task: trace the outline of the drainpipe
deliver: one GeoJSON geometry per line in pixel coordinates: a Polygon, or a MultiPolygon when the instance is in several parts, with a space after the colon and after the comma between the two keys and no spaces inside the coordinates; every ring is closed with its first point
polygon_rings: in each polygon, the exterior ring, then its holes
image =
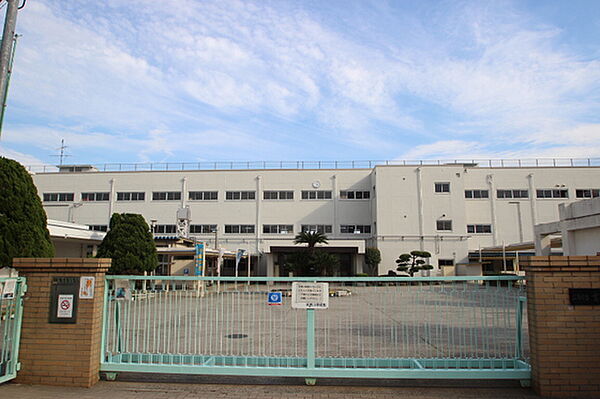
{"type": "Polygon", "coordinates": [[[183,177],[181,180],[182,184],[181,191],[182,191],[181,200],[181,208],[185,208],[187,204],[187,199],[186,195],[187,191],[187,177],[183,177]]]}
{"type": "MultiPolygon", "coordinates": [[[[257,256],[258,256],[260,248],[261,232],[262,231],[260,227],[261,220],[262,202],[261,200],[262,196],[262,176],[258,175],[256,178],[256,219],[255,234],[256,244],[255,248],[257,256]]],[[[267,271],[268,276],[269,271],[267,271]]]]}
{"type": "Polygon", "coordinates": [[[108,223],[110,226],[110,220],[112,216],[114,210],[115,198],[115,179],[111,179],[110,182],[109,206],[108,213],[108,217],[109,223],[108,223]]]}
{"type": "Polygon", "coordinates": [[[420,239],[420,250],[424,252],[424,206],[423,202],[422,181],[422,167],[416,168],[417,176],[417,190],[418,212],[419,233],[420,239]]]}
{"type": "Polygon", "coordinates": [[[337,180],[337,176],[333,175],[331,179],[332,180],[333,202],[333,236],[336,236],[338,231],[339,231],[338,226],[338,203],[337,180]]]}
{"type": "Polygon", "coordinates": [[[535,231],[534,227],[537,223],[537,206],[536,201],[534,196],[535,194],[535,188],[534,173],[527,174],[529,192],[530,194],[529,200],[530,204],[530,208],[532,224],[533,226],[532,231],[535,231]]]}
{"type": "Polygon", "coordinates": [[[492,224],[492,228],[493,246],[496,246],[498,241],[498,229],[497,218],[495,192],[495,188],[493,180],[493,175],[489,174],[486,177],[489,190],[490,194],[489,198],[490,200],[490,208],[492,224]]]}

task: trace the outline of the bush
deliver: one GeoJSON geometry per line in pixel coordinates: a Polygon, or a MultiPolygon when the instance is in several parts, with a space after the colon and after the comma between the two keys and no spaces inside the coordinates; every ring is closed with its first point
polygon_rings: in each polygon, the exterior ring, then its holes
{"type": "Polygon", "coordinates": [[[12,265],[12,259],[16,257],[54,257],[54,248],[47,227],[47,218],[36,188],[30,175],[23,166],[16,161],[2,157],[0,157],[0,267],[12,265]]]}

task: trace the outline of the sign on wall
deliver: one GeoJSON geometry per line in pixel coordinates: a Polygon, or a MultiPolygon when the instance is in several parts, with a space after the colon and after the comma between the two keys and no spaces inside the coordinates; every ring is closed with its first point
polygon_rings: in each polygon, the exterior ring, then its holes
{"type": "Polygon", "coordinates": [[[74,295],[70,294],[60,294],[58,297],[58,302],[56,318],[72,318],[73,316],[74,299],[74,295]]]}
{"type": "Polygon", "coordinates": [[[82,299],[93,299],[94,295],[95,279],[95,277],[91,276],[89,277],[81,277],[80,279],[79,298],[82,299]]]}

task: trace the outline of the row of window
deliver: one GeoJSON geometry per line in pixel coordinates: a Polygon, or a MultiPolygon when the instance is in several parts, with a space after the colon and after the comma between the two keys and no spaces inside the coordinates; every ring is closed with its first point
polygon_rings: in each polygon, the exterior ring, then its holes
{"type": "MultiPolygon", "coordinates": [[[[467,233],[476,234],[488,234],[492,232],[492,228],[491,224],[467,224],[467,233]]],[[[437,220],[436,223],[436,230],[441,231],[452,231],[452,220],[437,220]]]]}
{"type": "MultiPolygon", "coordinates": [[[[293,234],[294,226],[290,224],[265,224],[263,227],[263,234],[293,234]]],[[[340,233],[345,234],[371,234],[371,225],[340,225],[340,233]]],[[[255,225],[225,225],[225,234],[255,234],[255,225]]],[[[208,234],[216,232],[217,228],[217,224],[192,224],[190,227],[190,234],[208,234]]],[[[332,234],[332,225],[301,225],[302,232],[319,232],[325,234],[332,234]]],[[[156,234],[175,234],[177,230],[176,224],[158,224],[153,227],[156,234]]],[[[101,231],[106,232],[108,227],[107,225],[89,225],[89,229],[95,231],[101,231]]]]}
{"type": "MultiPolygon", "coordinates": [[[[564,189],[536,189],[536,198],[556,198],[560,199],[569,198],[568,189],[564,189]]],[[[511,199],[513,198],[518,199],[529,198],[529,190],[513,189],[499,189],[497,192],[497,198],[504,199],[511,199]]],[[[600,189],[575,189],[576,198],[594,198],[600,196],[600,189]]],[[[489,198],[489,190],[465,190],[465,198],[472,199],[485,199],[489,198]]]]}
{"type": "MultiPolygon", "coordinates": [[[[303,190],[300,197],[304,200],[323,200],[332,199],[332,191],[328,190],[303,190]]],[[[269,190],[263,192],[263,199],[268,200],[294,200],[294,191],[288,190],[277,191],[269,190]]],[[[196,201],[213,201],[218,200],[218,191],[188,191],[189,200],[196,201]]],[[[160,192],[152,192],[152,201],[181,201],[181,191],[162,191],[160,192]]],[[[74,193],[43,193],[43,202],[70,202],[74,201],[74,193]]],[[[225,200],[256,200],[256,191],[226,191],[225,196],[225,200]]],[[[85,202],[98,201],[109,201],[110,196],[110,192],[87,192],[81,194],[81,200],[85,202]]],[[[145,192],[117,192],[117,201],[145,201],[145,192]]],[[[370,199],[370,191],[354,191],[342,190],[340,193],[340,199],[370,199]]]]}

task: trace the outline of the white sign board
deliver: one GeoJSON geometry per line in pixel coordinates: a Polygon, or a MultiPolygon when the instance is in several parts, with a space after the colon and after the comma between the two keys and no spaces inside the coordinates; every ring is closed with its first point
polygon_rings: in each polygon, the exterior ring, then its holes
{"type": "Polygon", "coordinates": [[[81,277],[80,280],[79,298],[82,299],[93,299],[94,295],[95,277],[91,276],[89,277],[81,277]]]}
{"type": "Polygon", "coordinates": [[[329,304],[329,292],[328,283],[297,282],[292,282],[292,308],[301,309],[327,309],[329,304]]]}
{"type": "Polygon", "coordinates": [[[60,294],[58,297],[57,318],[72,318],[73,313],[73,309],[74,295],[70,294],[60,294]]]}
{"type": "Polygon", "coordinates": [[[2,295],[2,299],[14,299],[15,292],[16,288],[16,284],[17,280],[7,280],[4,285],[4,287],[2,295]]]}

